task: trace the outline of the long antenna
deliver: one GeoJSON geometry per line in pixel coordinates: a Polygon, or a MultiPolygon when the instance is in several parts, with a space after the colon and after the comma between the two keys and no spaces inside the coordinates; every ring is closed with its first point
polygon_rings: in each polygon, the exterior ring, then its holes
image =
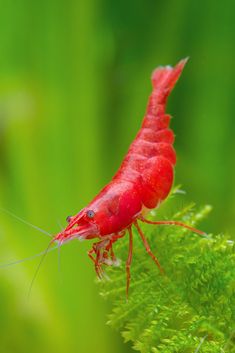
{"type": "Polygon", "coordinates": [[[35,225],[32,224],[18,216],[7,210],[2,208],[0,208],[0,212],[1,211],[11,216],[19,221],[20,221],[25,224],[33,228],[50,237],[52,237],[52,235],[48,232],[35,225]]]}
{"type": "Polygon", "coordinates": [[[61,245],[63,244],[59,243],[57,247],[58,251],[58,272],[59,282],[61,282],[61,245]]]}
{"type": "Polygon", "coordinates": [[[37,257],[44,255],[46,251],[49,252],[50,252],[58,248],[58,246],[56,246],[50,249],[44,250],[41,252],[36,254],[29,257],[28,257],[18,260],[3,264],[4,265],[0,265],[0,269],[3,268],[8,267],[21,263],[35,259],[37,257]]]}
{"type": "Polygon", "coordinates": [[[27,298],[29,299],[33,285],[34,283],[40,268],[45,258],[49,251],[49,249],[52,244],[54,240],[53,238],[52,241],[50,241],[46,249],[43,254],[42,258],[41,258],[39,263],[37,267],[31,282],[29,288],[27,298]]]}

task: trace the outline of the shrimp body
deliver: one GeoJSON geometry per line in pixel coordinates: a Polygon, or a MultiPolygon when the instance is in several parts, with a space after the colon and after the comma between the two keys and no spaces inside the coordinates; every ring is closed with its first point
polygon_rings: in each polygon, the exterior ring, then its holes
{"type": "MultiPolygon", "coordinates": [[[[133,237],[132,232],[132,224],[136,227],[143,241],[145,248],[161,270],[159,262],[152,253],[137,221],[139,220],[148,222],[144,217],[145,212],[158,206],[168,195],[172,186],[174,175],[174,166],[176,162],[176,154],[173,147],[174,135],[171,129],[169,129],[170,116],[165,113],[167,99],[181,73],[188,59],[183,59],[174,67],[167,66],[157,68],[152,75],[153,90],[148,103],[146,113],[141,127],[118,171],[113,178],[87,206],[76,215],[68,218],[69,225],[61,232],[54,237],[54,241],[63,242],[75,238],[86,239],[99,238],[98,242],[94,243],[92,249],[88,254],[94,263],[98,276],[102,277],[102,264],[110,265],[116,262],[112,247],[113,243],[128,231],[130,243],[128,260],[126,264],[127,278],[127,294],[129,287],[133,237]]],[[[177,222],[170,221],[167,223],[177,224],[177,222]]],[[[165,222],[156,222],[161,225],[165,222]]]]}

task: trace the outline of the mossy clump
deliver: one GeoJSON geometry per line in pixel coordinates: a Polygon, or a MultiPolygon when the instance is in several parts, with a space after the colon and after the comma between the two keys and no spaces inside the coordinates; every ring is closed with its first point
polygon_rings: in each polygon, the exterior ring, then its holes
{"type": "MultiPolygon", "coordinates": [[[[120,240],[115,247],[116,255],[123,260],[123,264],[118,268],[107,267],[107,273],[110,280],[100,281],[100,294],[111,302],[113,306],[112,312],[109,316],[108,324],[120,331],[125,341],[131,341],[134,349],[143,353],[177,353],[191,353],[195,352],[208,353],[235,352],[235,265],[234,242],[224,235],[201,237],[183,228],[174,226],[153,226],[141,224],[153,252],[158,258],[166,274],[161,276],[157,267],[145,251],[137,233],[134,233],[134,254],[131,269],[131,283],[128,302],[125,296],[126,277],[125,270],[125,260],[127,256],[128,242],[128,236],[120,240]]],[[[195,211],[193,205],[189,205],[173,216],[173,219],[185,222],[193,226],[199,223],[210,211],[210,206],[205,206],[195,211]]]]}

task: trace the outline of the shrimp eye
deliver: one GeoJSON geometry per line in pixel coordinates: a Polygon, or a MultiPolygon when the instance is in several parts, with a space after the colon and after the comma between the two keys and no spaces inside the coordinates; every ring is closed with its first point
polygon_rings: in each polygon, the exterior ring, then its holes
{"type": "Polygon", "coordinates": [[[95,214],[93,210],[88,210],[86,213],[88,218],[92,219],[93,217],[94,219],[95,214]]]}
{"type": "Polygon", "coordinates": [[[72,216],[67,216],[66,220],[69,224],[70,220],[71,222],[72,216]]]}

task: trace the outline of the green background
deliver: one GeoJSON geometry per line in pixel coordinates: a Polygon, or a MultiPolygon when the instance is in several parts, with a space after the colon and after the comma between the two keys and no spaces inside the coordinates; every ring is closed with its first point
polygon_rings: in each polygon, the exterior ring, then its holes
{"type": "MultiPolygon", "coordinates": [[[[233,232],[235,227],[235,116],[235,5],[233,1],[213,2],[209,0],[187,1],[110,1],[100,0],[72,1],[58,0],[54,1],[2,0],[0,4],[0,206],[54,234],[64,225],[66,216],[78,212],[110,179],[118,167],[140,125],[151,89],[150,74],[157,65],[174,64],[183,57],[191,57],[169,101],[168,112],[173,115],[172,126],[175,132],[178,161],[176,169],[176,184],[182,184],[187,193],[182,202],[195,201],[199,204],[210,203],[215,208],[210,218],[203,226],[207,232],[233,232]]],[[[34,284],[29,299],[27,293],[39,259],[0,270],[1,351],[7,353],[46,352],[88,352],[107,353],[130,352],[132,348],[122,343],[122,339],[105,324],[109,306],[99,296],[93,268],[86,253],[91,246],[90,242],[80,243],[73,241],[61,249],[61,267],[59,272],[57,254],[52,252],[46,259],[34,284]]],[[[48,238],[2,212],[0,216],[0,242],[2,263],[36,254],[47,247],[48,238]]]]}

